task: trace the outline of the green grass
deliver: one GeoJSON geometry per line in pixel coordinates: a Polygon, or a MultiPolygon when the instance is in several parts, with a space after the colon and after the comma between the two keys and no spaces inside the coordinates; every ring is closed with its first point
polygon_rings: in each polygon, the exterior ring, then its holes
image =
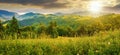
{"type": "Polygon", "coordinates": [[[110,31],[108,32],[102,32],[98,34],[94,35],[96,36],[86,37],[80,37],[72,38],[64,37],[60,37],[53,39],[47,38],[49,39],[25,39],[9,40],[0,40],[0,55],[120,55],[120,32],[118,31],[113,31],[115,32],[110,31]]]}

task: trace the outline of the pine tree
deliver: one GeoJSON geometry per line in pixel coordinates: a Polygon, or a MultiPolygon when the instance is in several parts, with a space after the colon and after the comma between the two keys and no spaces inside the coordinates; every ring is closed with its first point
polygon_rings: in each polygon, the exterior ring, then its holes
{"type": "Polygon", "coordinates": [[[16,19],[14,15],[12,18],[12,20],[10,20],[9,24],[8,22],[8,29],[9,33],[17,33],[19,29],[19,27],[17,19],[16,19]]]}
{"type": "Polygon", "coordinates": [[[0,22],[0,39],[4,38],[3,37],[4,28],[1,22],[1,19],[0,22]]]}
{"type": "Polygon", "coordinates": [[[2,22],[1,24],[1,19],[0,21],[0,32],[2,32],[4,28],[3,27],[2,22]]]}

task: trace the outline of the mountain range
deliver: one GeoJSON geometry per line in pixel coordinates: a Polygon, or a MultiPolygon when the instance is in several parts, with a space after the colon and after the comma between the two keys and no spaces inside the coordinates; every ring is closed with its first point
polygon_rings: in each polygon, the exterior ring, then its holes
{"type": "Polygon", "coordinates": [[[22,15],[17,14],[19,13],[13,12],[12,12],[4,10],[0,10],[0,21],[1,19],[3,23],[7,23],[11,18],[12,20],[12,18],[14,15],[17,19],[21,27],[22,26],[29,26],[30,25],[42,23],[47,24],[51,21],[55,21],[59,24],[61,25],[65,25],[66,22],[66,24],[75,23],[72,21],[74,21],[84,18],[84,19],[87,18],[94,18],[90,16],[81,16],[80,14],[85,12],[75,12],[71,14],[60,13],[60,12],[53,14],[44,14],[29,12],[22,15]]]}
{"type": "MultiPolygon", "coordinates": [[[[21,26],[25,26],[39,23],[45,23],[46,24],[53,20],[58,20],[59,17],[56,16],[60,14],[56,13],[58,14],[43,14],[30,12],[26,13],[22,15],[17,14],[17,13],[4,10],[0,10],[0,20],[1,20],[5,23],[6,23],[11,19],[12,19],[13,16],[15,16],[19,22],[21,26]]],[[[61,12],[61,14],[62,14],[62,13],[61,12]]]]}
{"type": "MultiPolygon", "coordinates": [[[[29,12],[22,15],[17,14],[19,13],[8,11],[4,10],[0,10],[0,19],[2,20],[6,20],[4,21],[9,20],[14,16],[19,20],[29,19],[33,17],[34,16],[44,16],[44,14],[37,13],[29,12]]],[[[58,15],[60,14],[56,13],[54,14],[58,15]]],[[[62,13],[61,12],[61,14],[62,14],[62,13]]]]}

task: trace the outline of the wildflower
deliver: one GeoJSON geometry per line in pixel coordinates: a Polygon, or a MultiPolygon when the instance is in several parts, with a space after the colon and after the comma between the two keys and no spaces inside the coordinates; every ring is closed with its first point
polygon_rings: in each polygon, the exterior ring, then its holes
{"type": "Polygon", "coordinates": [[[97,52],[98,52],[98,50],[94,51],[97,52]]]}
{"type": "Polygon", "coordinates": [[[108,42],[108,45],[110,45],[110,42],[108,42]]]}
{"type": "Polygon", "coordinates": [[[76,54],[79,55],[79,53],[76,54]]]}

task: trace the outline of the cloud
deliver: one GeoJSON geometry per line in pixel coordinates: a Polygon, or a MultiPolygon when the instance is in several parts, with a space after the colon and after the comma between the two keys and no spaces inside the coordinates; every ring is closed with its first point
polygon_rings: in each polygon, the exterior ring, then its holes
{"type": "Polygon", "coordinates": [[[60,7],[66,7],[66,3],[62,3],[56,2],[59,0],[0,0],[0,3],[5,3],[16,4],[29,5],[40,6],[44,8],[60,8],[58,7],[62,8],[60,7]]]}
{"type": "Polygon", "coordinates": [[[120,0],[117,0],[118,3],[120,3],[120,0]]]}
{"type": "Polygon", "coordinates": [[[109,7],[105,7],[109,9],[120,10],[120,4],[115,5],[117,6],[109,7]]]}
{"type": "Polygon", "coordinates": [[[116,9],[120,9],[120,4],[117,5],[112,8],[116,9]]]}
{"type": "Polygon", "coordinates": [[[104,7],[104,10],[111,12],[118,13],[120,12],[120,4],[118,4],[112,7],[104,7]]]}
{"type": "Polygon", "coordinates": [[[24,11],[22,10],[28,11],[32,11],[30,10],[36,11],[43,12],[43,11],[47,13],[48,12],[59,12],[57,11],[64,12],[74,12],[77,11],[75,12],[82,11],[88,11],[88,6],[89,6],[91,1],[99,1],[103,2],[103,9],[106,9],[102,11],[115,11],[115,12],[120,10],[120,3],[119,5],[120,1],[120,0],[108,0],[110,1],[106,0],[0,0],[0,9],[4,9],[16,11],[20,10],[21,12],[21,10],[24,11]]]}
{"type": "Polygon", "coordinates": [[[91,0],[0,0],[0,3],[4,3],[15,4],[28,5],[37,6],[45,8],[66,8],[70,7],[68,8],[72,7],[76,7],[81,6],[81,8],[83,3],[85,6],[84,2],[87,2],[91,0]]]}
{"type": "MultiPolygon", "coordinates": [[[[90,1],[95,1],[93,0],[0,0],[0,3],[6,3],[13,4],[17,4],[28,5],[37,6],[45,8],[83,8],[87,6],[87,4],[88,6],[90,1]]],[[[117,1],[118,2],[119,1],[120,3],[120,0],[108,0],[110,1],[106,0],[95,0],[98,1],[103,1],[106,6],[111,6],[117,3],[115,2],[117,1]]]]}

